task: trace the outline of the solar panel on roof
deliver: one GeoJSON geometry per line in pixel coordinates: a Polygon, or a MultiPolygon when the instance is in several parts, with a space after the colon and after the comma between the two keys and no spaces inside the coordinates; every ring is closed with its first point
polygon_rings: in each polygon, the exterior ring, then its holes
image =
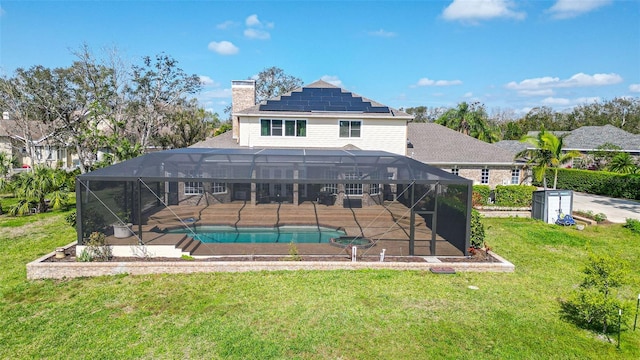
{"type": "Polygon", "coordinates": [[[372,106],[371,102],[365,101],[360,97],[353,96],[352,92],[344,92],[339,88],[303,88],[302,91],[293,92],[289,95],[283,96],[278,100],[268,100],[266,104],[260,105],[259,111],[299,111],[303,112],[322,111],[349,111],[371,113],[389,113],[389,108],[385,106],[372,106]]]}

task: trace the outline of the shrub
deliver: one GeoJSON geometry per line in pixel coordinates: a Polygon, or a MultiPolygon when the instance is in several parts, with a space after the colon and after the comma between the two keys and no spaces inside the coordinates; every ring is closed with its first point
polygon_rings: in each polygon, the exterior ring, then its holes
{"type": "Polygon", "coordinates": [[[105,234],[98,232],[94,232],[90,234],[90,235],[88,240],[86,244],[86,248],[82,251],[80,256],[78,257],[78,261],[107,261],[111,259],[112,255],[111,247],[107,243],[105,234]]]}
{"type": "Polygon", "coordinates": [[[531,207],[533,198],[532,193],[536,190],[536,186],[518,185],[498,185],[495,190],[496,194],[496,205],[507,207],[531,207]]]}
{"type": "Polygon", "coordinates": [[[470,235],[470,246],[473,248],[480,248],[483,246],[485,238],[485,230],[484,225],[482,222],[482,216],[478,210],[472,209],[471,216],[471,222],[470,226],[471,230],[470,235]]]}
{"type": "Polygon", "coordinates": [[[489,199],[491,192],[491,188],[487,185],[473,185],[472,202],[474,207],[477,206],[483,206],[489,204],[489,199]]]}
{"type": "Polygon", "coordinates": [[[597,213],[599,214],[595,214],[593,219],[597,222],[602,222],[606,220],[607,218],[606,214],[602,213],[597,213]]]}
{"type": "Polygon", "coordinates": [[[65,216],[65,222],[75,229],[76,226],[76,221],[77,215],[75,210],[65,216]]]}
{"type": "Polygon", "coordinates": [[[302,258],[299,254],[296,244],[292,241],[291,241],[289,245],[289,254],[287,257],[283,258],[283,260],[288,261],[300,261],[303,259],[302,258]]]}
{"type": "MultiPolygon", "coordinates": [[[[613,197],[640,200],[640,174],[623,174],[601,171],[597,171],[573,169],[559,169],[557,188],[613,197]]],[[[546,171],[547,183],[552,183],[553,179],[553,171],[546,171]]],[[[539,183],[534,181],[534,185],[539,186],[543,186],[539,183]]]]}
{"type": "MultiPolygon", "coordinates": [[[[598,256],[591,254],[583,271],[585,275],[583,280],[578,289],[573,292],[567,300],[561,300],[561,317],[583,328],[596,331],[600,330],[605,334],[618,331],[617,324],[618,310],[624,308],[625,304],[616,296],[615,289],[625,284],[628,272],[628,263],[609,256],[598,256]]],[[[623,312],[626,316],[628,311],[623,312]]]]}
{"type": "Polygon", "coordinates": [[[633,232],[633,233],[640,234],[640,220],[629,218],[627,218],[624,227],[627,228],[633,232]]]}

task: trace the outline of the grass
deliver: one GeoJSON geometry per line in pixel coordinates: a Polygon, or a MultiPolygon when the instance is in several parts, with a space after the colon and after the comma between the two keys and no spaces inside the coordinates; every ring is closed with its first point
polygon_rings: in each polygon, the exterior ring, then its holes
{"type": "Polygon", "coordinates": [[[325,359],[408,359],[433,358],[456,359],[503,359],[516,358],[539,359],[640,359],[640,330],[631,331],[632,322],[623,327],[621,348],[592,333],[559,319],[557,298],[566,296],[581,279],[580,271],[589,250],[616,255],[632,262],[633,285],[621,289],[624,297],[634,302],[640,289],[640,236],[619,225],[588,227],[583,231],[541,223],[527,219],[486,219],[488,244],[498,253],[516,264],[516,272],[511,274],[483,273],[461,273],[453,275],[437,275],[424,271],[312,271],[194,274],[186,275],[111,276],[60,281],[49,280],[26,281],[25,263],[74,240],[74,230],[64,223],[64,213],[39,215],[18,219],[0,217],[0,358],[104,358],[325,359]]]}

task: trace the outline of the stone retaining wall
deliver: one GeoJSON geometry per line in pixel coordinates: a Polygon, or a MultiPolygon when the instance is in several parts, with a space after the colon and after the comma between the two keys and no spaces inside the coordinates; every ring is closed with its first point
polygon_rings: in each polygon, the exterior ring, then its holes
{"type": "Polygon", "coordinates": [[[349,270],[372,269],[413,270],[429,270],[433,268],[449,268],[459,272],[514,272],[515,266],[496,254],[491,254],[501,262],[485,262],[443,262],[431,257],[425,263],[411,262],[363,262],[295,261],[168,261],[100,262],[48,262],[44,261],[55,254],[50,253],[26,265],[28,280],[43,279],[58,279],[125,274],[135,275],[156,274],[175,274],[213,272],[231,272],[299,270],[349,270]]]}

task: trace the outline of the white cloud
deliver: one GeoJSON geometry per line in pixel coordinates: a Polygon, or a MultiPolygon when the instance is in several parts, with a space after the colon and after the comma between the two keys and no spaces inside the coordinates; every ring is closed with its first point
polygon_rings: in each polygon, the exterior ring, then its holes
{"type": "Polygon", "coordinates": [[[463,81],[457,80],[434,80],[427,78],[422,78],[418,80],[418,82],[412,87],[434,86],[446,86],[461,85],[463,81]]]}
{"type": "Polygon", "coordinates": [[[270,34],[264,30],[249,28],[244,30],[244,33],[245,37],[252,39],[256,39],[265,40],[270,38],[270,34]]]}
{"type": "Polygon", "coordinates": [[[200,75],[199,78],[200,78],[200,82],[205,86],[210,87],[215,86],[219,86],[220,84],[216,82],[211,78],[207,76],[203,75],[200,75]]]}
{"type": "Polygon", "coordinates": [[[233,21],[229,20],[222,23],[216,25],[216,28],[222,30],[223,30],[227,29],[236,25],[237,24],[233,21]]]}
{"type": "Polygon", "coordinates": [[[264,22],[260,21],[257,14],[252,14],[246,18],[245,23],[247,27],[244,32],[245,37],[252,39],[258,39],[263,40],[270,39],[270,33],[264,29],[270,29],[274,28],[274,23],[270,22],[264,22]]]}
{"type": "Polygon", "coordinates": [[[6,13],[4,9],[1,7],[0,8],[0,16],[2,16],[6,13]]]}
{"type": "Polygon", "coordinates": [[[468,92],[464,94],[463,97],[464,98],[471,98],[473,97],[473,93],[472,92],[468,92]]]}
{"type": "Polygon", "coordinates": [[[249,16],[248,16],[245,21],[246,26],[250,26],[248,27],[255,26],[260,26],[261,24],[260,20],[258,18],[257,14],[253,14],[249,16]]]}
{"type": "Polygon", "coordinates": [[[561,105],[565,106],[570,104],[571,102],[570,100],[565,98],[560,98],[548,97],[543,100],[542,101],[543,104],[548,105],[561,105]]]}
{"type": "Polygon", "coordinates": [[[208,49],[217,53],[221,55],[233,55],[238,53],[239,52],[239,48],[237,47],[232,43],[228,41],[221,41],[219,42],[210,42],[208,45],[208,49]]]}
{"type": "Polygon", "coordinates": [[[550,97],[548,97],[541,101],[544,105],[565,107],[567,108],[574,107],[580,105],[593,103],[601,101],[600,97],[582,97],[573,99],[550,97]]]}
{"type": "Polygon", "coordinates": [[[634,92],[640,92],[640,84],[633,84],[629,85],[629,91],[634,92]]]}
{"type": "Polygon", "coordinates": [[[575,100],[576,104],[587,104],[599,102],[601,101],[600,97],[580,97],[582,98],[578,98],[575,100]]]}
{"type": "Polygon", "coordinates": [[[343,83],[342,82],[338,77],[339,76],[329,75],[325,75],[321,77],[321,81],[322,80],[331,84],[335,86],[342,87],[343,87],[343,83]]]}
{"type": "Polygon", "coordinates": [[[447,20],[456,20],[469,21],[473,22],[479,20],[487,20],[495,18],[511,18],[521,20],[527,15],[523,12],[518,12],[512,9],[515,7],[514,2],[509,0],[454,0],[450,5],[445,8],[442,14],[443,18],[447,20]]]}
{"type": "Polygon", "coordinates": [[[595,74],[591,75],[582,73],[578,73],[567,79],[562,80],[557,77],[546,77],[526,79],[518,83],[514,81],[505,85],[508,89],[525,91],[523,90],[540,90],[556,88],[586,87],[593,86],[603,86],[616,84],[622,82],[623,80],[621,76],[615,73],[603,74],[595,74]]]}
{"type": "Polygon", "coordinates": [[[378,37],[387,38],[395,37],[397,34],[394,32],[387,31],[383,29],[380,29],[376,31],[372,31],[368,32],[369,35],[378,37]]]}
{"type": "Polygon", "coordinates": [[[537,89],[533,90],[519,90],[518,93],[521,96],[550,96],[554,95],[554,91],[551,89],[537,89]]]}
{"type": "Polygon", "coordinates": [[[612,0],[557,0],[555,4],[548,10],[555,19],[564,19],[576,17],[612,3],[612,0]]]}

